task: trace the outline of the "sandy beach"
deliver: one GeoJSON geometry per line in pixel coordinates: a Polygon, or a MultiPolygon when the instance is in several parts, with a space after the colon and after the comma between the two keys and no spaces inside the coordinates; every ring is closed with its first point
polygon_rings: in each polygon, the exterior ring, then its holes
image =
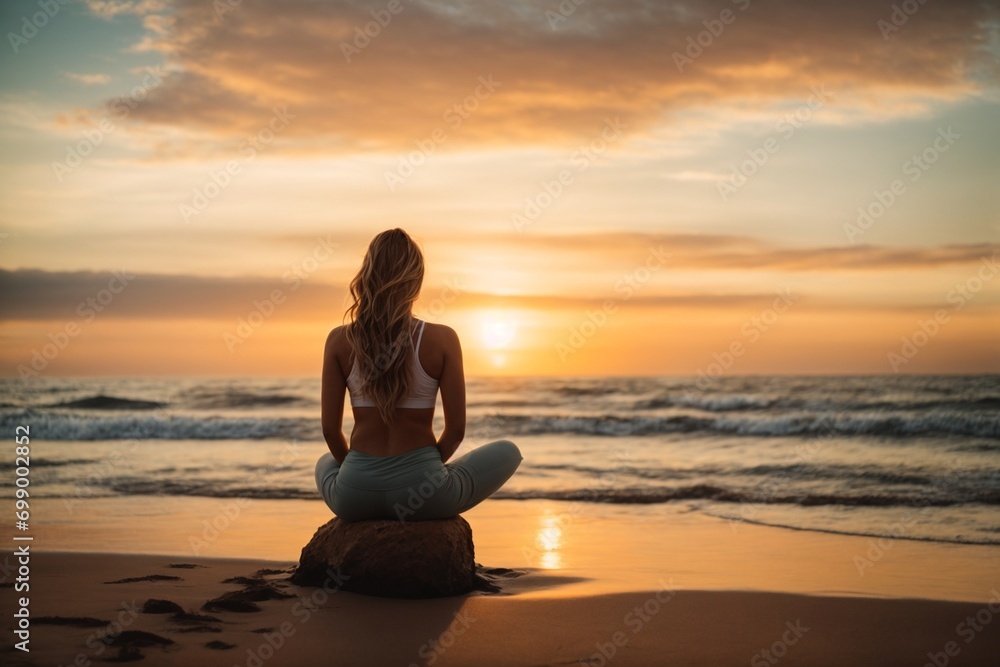
{"type": "Polygon", "coordinates": [[[48,553],[35,558],[41,582],[34,593],[31,655],[8,649],[4,661],[8,665],[70,665],[143,658],[150,665],[465,665],[741,665],[922,665],[938,654],[939,664],[992,665],[1000,648],[1000,631],[995,623],[977,632],[974,618],[991,619],[1000,609],[1000,596],[991,605],[921,600],[815,596],[738,591],[701,591],[664,588],[655,591],[551,598],[520,596],[522,592],[551,583],[530,573],[506,583],[504,595],[474,595],[432,600],[389,600],[337,591],[333,578],[329,588],[299,588],[282,582],[290,562],[198,558],[175,564],[168,557],[103,554],[48,553]],[[259,612],[205,611],[206,601],[244,588],[232,578],[259,576],[287,598],[258,602],[259,612]],[[174,601],[186,614],[141,612],[149,599],[174,601]],[[171,579],[115,584],[105,582],[159,576],[171,579]]]}
{"type": "MultiPolygon", "coordinates": [[[[569,503],[490,502],[468,514],[477,536],[477,561],[489,568],[510,568],[511,572],[495,576],[503,592],[427,600],[379,599],[338,590],[336,572],[326,588],[297,587],[286,580],[297,559],[196,558],[179,548],[160,555],[36,550],[31,558],[31,653],[5,649],[4,665],[83,665],[136,659],[150,665],[578,665],[991,665],[1000,651],[1000,575],[995,548],[895,540],[861,577],[852,556],[871,546],[866,539],[744,525],[735,530],[726,521],[659,512],[632,519],[592,512],[572,518],[569,503]],[[541,517],[563,516],[548,533],[551,556],[523,549],[541,517]],[[659,531],[643,530],[643,521],[657,521],[659,531]]],[[[327,518],[318,511],[281,533],[309,539],[308,522],[327,518]]],[[[264,520],[253,523],[256,530],[276,528],[264,520]]],[[[5,580],[5,599],[11,600],[11,576],[5,580]]]]}

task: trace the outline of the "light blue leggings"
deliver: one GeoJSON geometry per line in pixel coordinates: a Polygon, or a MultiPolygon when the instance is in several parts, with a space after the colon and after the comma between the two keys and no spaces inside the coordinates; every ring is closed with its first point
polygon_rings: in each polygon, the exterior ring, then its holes
{"type": "Polygon", "coordinates": [[[446,464],[441,461],[439,450],[434,446],[422,447],[404,454],[382,457],[350,450],[341,466],[328,451],[320,457],[315,468],[316,485],[328,507],[340,518],[350,521],[377,519],[424,520],[447,518],[461,513],[480,503],[500,488],[514,473],[522,459],[519,449],[511,441],[499,440],[481,446],[446,464]]]}

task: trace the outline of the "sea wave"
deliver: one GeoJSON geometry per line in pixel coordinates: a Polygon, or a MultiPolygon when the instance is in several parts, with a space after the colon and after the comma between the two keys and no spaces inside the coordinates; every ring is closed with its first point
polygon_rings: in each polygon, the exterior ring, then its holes
{"type": "Polygon", "coordinates": [[[59,412],[50,412],[28,409],[0,416],[0,425],[10,429],[23,424],[30,424],[32,436],[37,440],[78,441],[142,439],[181,440],[285,439],[322,440],[319,419],[285,418],[226,417],[215,416],[197,417],[176,415],[158,416],[135,414],[109,416],[59,412]]]}
{"type": "Polygon", "coordinates": [[[299,395],[283,393],[262,393],[239,390],[198,390],[188,394],[186,398],[191,401],[193,408],[204,409],[249,408],[306,404],[313,401],[299,395]]]}
{"type": "MultiPolygon", "coordinates": [[[[950,490],[932,495],[916,490],[868,492],[862,490],[819,493],[805,490],[771,493],[717,484],[697,483],[671,486],[610,486],[603,488],[581,488],[509,490],[501,487],[491,498],[510,500],[549,500],[592,503],[638,505],[657,504],[684,501],[709,501],[753,506],[792,505],[803,507],[831,506],[885,508],[892,507],[950,507],[969,504],[1000,505],[1000,489],[988,488],[950,490]]],[[[309,499],[318,497],[315,489],[284,485],[262,484],[226,484],[217,479],[159,478],[116,476],[88,489],[88,497],[106,497],[118,495],[157,495],[223,498],[243,497],[257,499],[309,499]]],[[[4,488],[11,488],[10,484],[0,484],[4,488]]],[[[57,494],[45,497],[61,497],[57,494]]]]}
{"type": "Polygon", "coordinates": [[[493,417],[496,427],[506,427],[512,434],[568,434],[610,436],[637,436],[674,433],[702,433],[726,435],[773,437],[794,436],[865,436],[958,435],[1000,439],[1000,413],[925,412],[920,414],[889,412],[876,412],[868,414],[818,413],[803,412],[789,415],[704,416],[692,414],[622,417],[615,415],[553,415],[547,416],[498,414],[493,417]]]}
{"type": "Polygon", "coordinates": [[[663,396],[639,400],[632,407],[637,410],[654,410],[658,409],[684,407],[693,408],[710,412],[720,412],[765,409],[775,407],[787,407],[798,408],[803,407],[804,402],[796,400],[781,400],[759,395],[692,396],[683,395],[679,396],[663,396]]]}
{"type": "MultiPolygon", "coordinates": [[[[620,436],[647,436],[661,434],[692,434],[769,437],[850,437],[859,436],[904,437],[928,435],[946,435],[1000,438],[1000,412],[963,413],[927,411],[920,413],[879,412],[857,414],[800,412],[786,415],[728,414],[719,415],[683,414],[664,416],[575,415],[571,414],[535,415],[496,413],[484,417],[470,416],[470,428],[475,429],[477,419],[489,420],[491,431],[502,431],[508,436],[558,434],[611,437],[620,436]]],[[[0,414],[0,425],[8,429],[29,422],[36,437],[51,440],[103,440],[138,438],[161,439],[252,439],[275,438],[322,439],[318,418],[286,417],[251,417],[172,415],[151,415],[139,413],[105,414],[30,409],[11,411],[0,414]]]]}
{"type": "Polygon", "coordinates": [[[710,413],[725,412],[795,410],[850,412],[890,411],[902,412],[936,410],[941,411],[973,412],[1000,408],[1000,397],[987,396],[966,400],[849,400],[842,397],[804,398],[750,393],[746,394],[701,395],[693,394],[672,394],[637,400],[631,407],[635,410],[646,411],[676,408],[690,408],[710,413]]]}
{"type": "Polygon", "coordinates": [[[150,410],[165,407],[166,403],[157,401],[139,400],[100,394],[72,400],[48,404],[41,407],[52,408],[62,408],[108,410],[150,410]]]}
{"type": "Polygon", "coordinates": [[[1000,506],[1000,489],[967,490],[960,495],[940,494],[932,497],[919,492],[907,493],[794,493],[772,494],[749,491],[711,484],[696,484],[675,487],[592,488],[515,491],[500,490],[491,497],[522,500],[535,499],[622,504],[656,504],[677,501],[700,500],[757,505],[782,505],[791,504],[805,507],[833,505],[859,507],[946,507],[971,503],[1000,506]]]}
{"type": "Polygon", "coordinates": [[[96,463],[100,463],[99,459],[64,459],[60,460],[54,459],[41,459],[33,455],[30,460],[31,468],[54,467],[58,467],[82,465],[96,463]]]}
{"type": "MultiPolygon", "coordinates": [[[[271,407],[301,404],[308,404],[314,400],[299,395],[284,393],[257,392],[231,389],[201,389],[188,392],[183,396],[183,406],[197,409],[229,409],[271,407]]],[[[164,401],[155,401],[99,394],[64,401],[30,406],[19,406],[9,403],[0,404],[0,408],[7,407],[32,407],[36,409],[118,410],[153,410],[169,406],[171,403],[164,401]]]]}
{"type": "MultiPolygon", "coordinates": [[[[760,464],[747,467],[738,467],[718,465],[702,465],[686,468],[661,468],[646,465],[613,470],[616,476],[660,481],[681,480],[696,478],[704,479],[716,476],[731,477],[736,476],[751,480],[759,478],[775,481],[837,481],[848,480],[854,483],[861,481],[883,484],[921,486],[927,488],[937,485],[944,486],[955,483],[955,475],[961,474],[961,481],[966,484],[1000,485],[1000,473],[988,470],[954,470],[949,478],[926,470],[906,472],[887,469],[860,469],[856,466],[840,465],[830,463],[816,464],[797,463],[793,464],[760,464]]],[[[530,470],[558,471],[598,478],[609,473],[609,469],[577,464],[534,463],[530,470]]]]}

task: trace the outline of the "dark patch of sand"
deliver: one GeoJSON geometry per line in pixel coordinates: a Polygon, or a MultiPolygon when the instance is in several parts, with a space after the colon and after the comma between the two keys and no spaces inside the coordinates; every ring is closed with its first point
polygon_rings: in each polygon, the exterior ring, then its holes
{"type": "Polygon", "coordinates": [[[72,617],[50,616],[41,616],[33,618],[33,623],[51,625],[66,625],[76,627],[104,627],[109,625],[110,621],[89,617],[72,617]]]}
{"type": "Polygon", "coordinates": [[[179,581],[183,579],[181,577],[169,575],[152,574],[141,577],[133,577],[112,581],[103,582],[106,584],[116,584],[131,583],[153,581],[179,581]]]}

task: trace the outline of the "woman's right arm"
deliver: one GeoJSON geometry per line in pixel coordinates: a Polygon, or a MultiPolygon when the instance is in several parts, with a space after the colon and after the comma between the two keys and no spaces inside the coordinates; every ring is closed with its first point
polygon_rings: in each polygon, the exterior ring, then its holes
{"type": "Polygon", "coordinates": [[[448,327],[444,327],[445,335],[445,348],[443,369],[439,380],[445,424],[443,432],[437,444],[442,461],[447,461],[455,452],[464,438],[466,423],[466,394],[463,359],[460,341],[455,331],[448,327]]]}
{"type": "Polygon", "coordinates": [[[343,431],[343,417],[346,388],[346,381],[336,355],[336,348],[343,335],[343,327],[337,327],[329,334],[325,347],[322,373],[321,396],[321,421],[323,435],[334,458],[341,465],[349,450],[347,440],[343,431]]]}

